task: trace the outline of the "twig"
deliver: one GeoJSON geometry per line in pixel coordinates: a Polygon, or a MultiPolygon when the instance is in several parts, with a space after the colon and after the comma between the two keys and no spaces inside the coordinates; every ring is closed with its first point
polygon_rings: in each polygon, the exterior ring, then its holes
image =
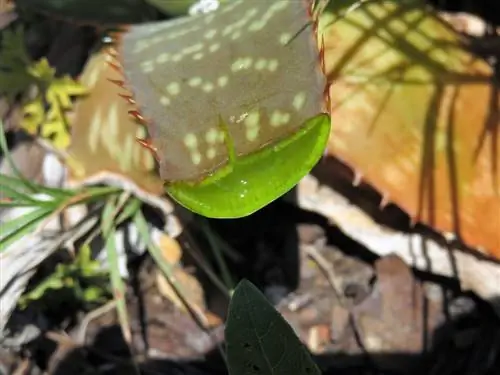
{"type": "Polygon", "coordinates": [[[304,249],[308,257],[312,259],[316,263],[320,269],[324,274],[332,288],[339,304],[343,307],[347,307],[345,299],[342,292],[342,283],[340,278],[335,275],[334,269],[332,265],[318,250],[315,246],[309,245],[303,245],[303,249],[304,249]]]}
{"type": "Polygon", "coordinates": [[[80,329],[78,331],[77,338],[77,342],[82,345],[86,345],[86,340],[87,328],[91,321],[105,314],[116,307],[116,300],[112,300],[87,314],[84,318],[81,323],[80,329]]]}
{"type": "Polygon", "coordinates": [[[12,375],[24,375],[28,374],[28,371],[30,367],[30,360],[29,358],[25,358],[16,368],[13,372],[12,375]]]}

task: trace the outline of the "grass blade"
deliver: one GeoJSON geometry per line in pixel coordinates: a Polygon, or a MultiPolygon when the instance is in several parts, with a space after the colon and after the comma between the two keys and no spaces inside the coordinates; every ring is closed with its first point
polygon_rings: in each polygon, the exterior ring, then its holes
{"type": "Polygon", "coordinates": [[[209,226],[205,219],[199,219],[200,226],[206,237],[210,247],[214,256],[220,272],[226,286],[230,292],[234,289],[234,283],[226,263],[222,254],[222,252],[216,237],[209,226]]]}
{"type": "Polygon", "coordinates": [[[23,181],[26,187],[33,192],[37,192],[38,191],[31,181],[27,180],[21,173],[15,164],[12,158],[10,153],[5,135],[5,131],[3,121],[0,120],[0,149],[3,153],[6,161],[11,170],[15,177],[23,181]]]}
{"type": "Polygon", "coordinates": [[[44,206],[16,218],[8,221],[0,225],[0,254],[11,244],[16,241],[21,237],[26,235],[33,231],[36,226],[53,212],[53,207],[44,206]]]}
{"type": "Polygon", "coordinates": [[[142,202],[138,199],[134,198],[130,198],[120,214],[118,216],[116,220],[116,225],[118,225],[127,220],[135,215],[137,211],[141,208],[142,204],[142,202]]]}
{"type": "Polygon", "coordinates": [[[115,239],[116,231],[114,224],[115,211],[116,211],[115,199],[109,199],[104,208],[101,219],[101,225],[103,236],[105,239],[105,246],[107,254],[107,258],[110,275],[110,280],[114,298],[116,302],[116,307],[119,321],[125,341],[130,345],[132,340],[130,326],[126,306],[125,294],[126,292],[125,285],[121,277],[119,270],[119,265],[115,239]]]}

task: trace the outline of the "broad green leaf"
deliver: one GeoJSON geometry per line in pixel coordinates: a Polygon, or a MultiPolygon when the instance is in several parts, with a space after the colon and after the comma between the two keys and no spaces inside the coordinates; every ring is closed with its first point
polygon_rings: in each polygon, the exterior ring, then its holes
{"type": "Polygon", "coordinates": [[[248,281],[243,280],[237,286],[231,299],[225,333],[227,348],[229,375],[318,375],[322,373],[313,361],[307,349],[300,341],[289,324],[274,308],[257,288],[248,281]]]}
{"type": "Polygon", "coordinates": [[[197,0],[178,0],[174,1],[168,0],[144,0],[154,6],[163,12],[173,15],[182,15],[187,13],[191,5],[193,5],[197,0]]]}
{"type": "Polygon", "coordinates": [[[32,11],[47,14],[53,17],[62,18],[80,23],[104,26],[118,25],[144,21],[149,19],[153,19],[155,15],[154,9],[150,7],[142,0],[105,0],[105,2],[98,0],[16,0],[16,5],[19,9],[32,11]]]}
{"type": "Polygon", "coordinates": [[[20,25],[16,30],[6,29],[1,32],[0,59],[0,95],[6,95],[8,99],[13,99],[16,95],[26,90],[33,81],[33,77],[29,73],[27,69],[31,60],[30,59],[24,43],[24,33],[23,29],[20,25]]]}

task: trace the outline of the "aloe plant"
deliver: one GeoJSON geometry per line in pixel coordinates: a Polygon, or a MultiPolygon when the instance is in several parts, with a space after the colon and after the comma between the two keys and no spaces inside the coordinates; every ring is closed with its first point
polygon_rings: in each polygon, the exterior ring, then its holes
{"type": "Polygon", "coordinates": [[[316,25],[312,2],[282,0],[271,3],[235,0],[223,5],[213,13],[133,26],[116,38],[116,45],[109,51],[116,59],[116,66],[123,71],[125,83],[130,90],[128,100],[131,106],[130,113],[147,125],[150,137],[142,143],[153,151],[159,163],[160,176],[166,183],[166,190],[175,200],[192,210],[208,217],[239,217],[251,214],[288,191],[310,170],[321,157],[330,133],[330,120],[327,113],[328,91],[315,31],[316,25]]]}

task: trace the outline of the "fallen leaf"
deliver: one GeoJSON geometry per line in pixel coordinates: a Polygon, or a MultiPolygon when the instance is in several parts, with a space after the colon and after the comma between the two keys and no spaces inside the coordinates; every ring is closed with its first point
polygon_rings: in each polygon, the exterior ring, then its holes
{"type": "Polygon", "coordinates": [[[157,239],[158,244],[164,258],[168,263],[172,265],[176,265],[180,262],[182,255],[182,250],[179,242],[175,239],[167,235],[168,234],[161,233],[157,239]]]}
{"type": "MultiPolygon", "coordinates": [[[[183,293],[183,297],[190,305],[195,307],[200,313],[205,313],[206,309],[204,291],[201,285],[194,275],[192,275],[184,270],[181,263],[182,251],[180,244],[176,239],[171,237],[166,234],[160,234],[153,239],[158,245],[161,251],[164,261],[168,263],[173,270],[173,274],[171,279],[178,287],[180,292],[183,293]]],[[[162,272],[158,271],[156,279],[156,284],[161,295],[171,301],[179,310],[187,311],[186,307],[182,299],[180,299],[162,272]]]]}
{"type": "MultiPolygon", "coordinates": [[[[205,314],[206,310],[204,292],[202,287],[196,277],[184,271],[181,267],[178,266],[174,268],[173,279],[177,285],[181,288],[184,294],[183,296],[187,302],[199,312],[205,314]]],[[[161,272],[158,272],[156,282],[160,294],[169,300],[178,308],[183,311],[187,311],[186,307],[182,300],[177,295],[167,280],[161,272]]]]}
{"type": "Polygon", "coordinates": [[[332,25],[325,27],[334,17],[336,2],[331,2],[331,11],[324,16],[320,30],[324,38],[326,70],[332,82],[330,92],[333,127],[327,153],[337,158],[354,170],[358,178],[363,178],[381,192],[384,197],[382,204],[393,202],[400,206],[416,221],[420,221],[442,232],[452,234],[486,254],[500,258],[500,143],[499,96],[492,69],[486,62],[467,51],[458,35],[433,11],[420,5],[389,2],[369,2],[332,25]]]}
{"type": "Polygon", "coordinates": [[[15,96],[27,90],[30,85],[34,81],[27,69],[31,61],[24,43],[24,32],[22,27],[19,26],[14,30],[7,29],[1,32],[1,42],[0,47],[1,51],[0,58],[0,95],[5,95],[8,99],[10,103],[15,96]]]}

